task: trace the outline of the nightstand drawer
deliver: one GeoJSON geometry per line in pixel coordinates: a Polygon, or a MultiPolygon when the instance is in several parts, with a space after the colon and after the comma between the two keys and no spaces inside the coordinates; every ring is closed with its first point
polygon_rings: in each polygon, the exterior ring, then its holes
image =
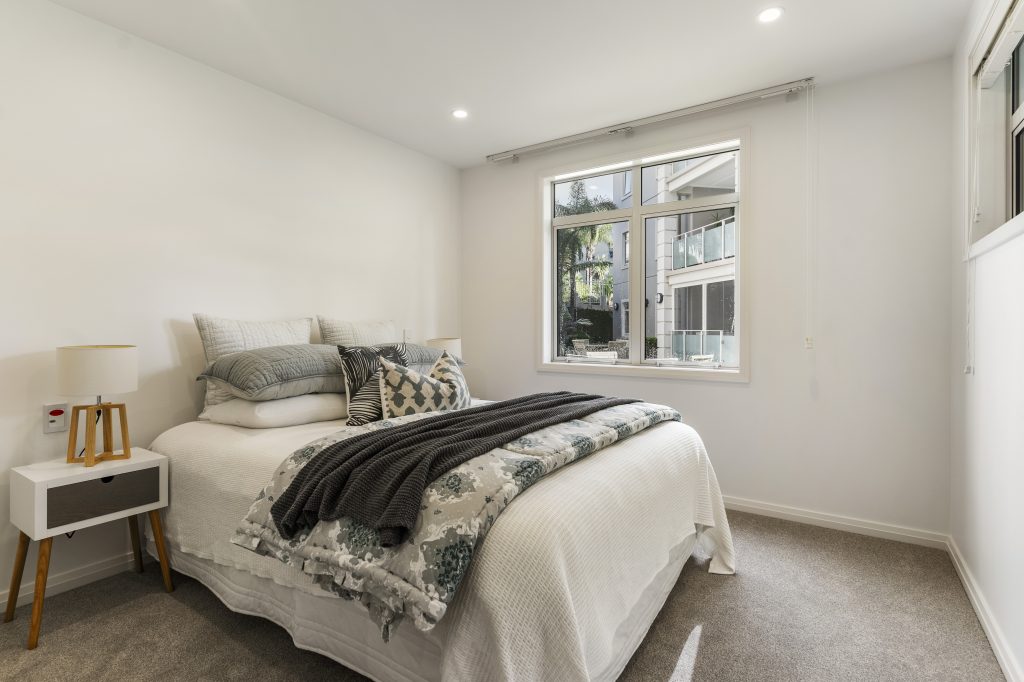
{"type": "Polygon", "coordinates": [[[48,488],[46,496],[46,514],[47,528],[54,528],[149,504],[156,503],[160,500],[160,468],[152,467],[145,469],[48,488]]]}

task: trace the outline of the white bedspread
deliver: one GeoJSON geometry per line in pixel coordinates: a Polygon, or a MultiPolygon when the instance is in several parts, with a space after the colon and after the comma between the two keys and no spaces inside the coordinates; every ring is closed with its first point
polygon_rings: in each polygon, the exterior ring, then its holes
{"type": "MultiPolygon", "coordinates": [[[[692,429],[675,421],[653,427],[543,478],[505,509],[482,545],[452,607],[438,628],[425,635],[411,627],[398,629],[402,640],[392,653],[435,650],[437,655],[400,664],[404,656],[388,656],[388,645],[366,636],[361,646],[367,660],[350,645],[333,649],[327,643],[306,644],[378,679],[547,680],[615,679],[636,649],[664,601],[700,530],[713,554],[710,571],[730,574],[734,569],[733,547],[718,484],[700,439],[692,429]],[[380,658],[392,660],[385,666],[371,664],[380,658]]],[[[195,421],[160,435],[150,448],[170,457],[170,507],[166,513],[165,532],[171,549],[298,589],[315,599],[296,600],[304,609],[349,610],[348,622],[357,617],[354,604],[325,595],[304,573],[231,544],[229,539],[258,492],[290,451],[342,427],[337,421],[277,429],[255,430],[195,421]]],[[[297,620],[331,622],[312,613],[292,613],[274,619],[286,626],[297,620]]],[[[375,633],[368,617],[350,627],[375,633]]],[[[291,627],[297,645],[305,645],[291,627]]]]}

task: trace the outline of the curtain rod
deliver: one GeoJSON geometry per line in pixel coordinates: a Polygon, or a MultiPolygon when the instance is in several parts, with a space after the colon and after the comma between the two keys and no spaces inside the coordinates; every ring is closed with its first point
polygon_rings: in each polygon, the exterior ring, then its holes
{"type": "Polygon", "coordinates": [[[517,159],[522,156],[578,144],[610,135],[631,133],[637,128],[714,110],[750,101],[798,92],[814,85],[814,77],[799,80],[734,96],[692,106],[577,134],[559,138],[486,156],[487,161],[493,163],[517,159]]]}

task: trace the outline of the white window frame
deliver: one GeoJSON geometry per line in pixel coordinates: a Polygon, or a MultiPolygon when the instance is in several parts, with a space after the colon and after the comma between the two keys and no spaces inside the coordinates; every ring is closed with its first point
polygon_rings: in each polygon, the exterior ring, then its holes
{"type": "MultiPolygon", "coordinates": [[[[737,382],[748,382],[750,377],[750,334],[746,256],[755,228],[746,218],[749,213],[750,196],[739,198],[743,188],[748,187],[748,174],[752,164],[749,129],[745,128],[681,141],[676,143],[554,168],[538,173],[540,225],[539,306],[537,370],[547,372],[737,382]],[[631,315],[629,340],[630,360],[611,363],[568,362],[554,356],[556,327],[555,321],[553,248],[556,228],[629,220],[630,252],[646,254],[644,220],[649,217],[717,207],[734,206],[737,225],[735,269],[734,273],[738,311],[735,320],[737,337],[740,344],[740,362],[737,368],[718,368],[670,363],[644,362],[646,315],[631,315]],[[738,149],[738,193],[704,198],[643,206],[636,200],[632,208],[573,216],[553,217],[553,183],[632,168],[633,198],[641,197],[641,167],[676,160],[726,152],[738,149]]],[[[643,304],[645,289],[646,257],[630,263],[630,302],[643,304]]]]}
{"type": "Polygon", "coordinates": [[[1024,213],[1014,216],[1014,172],[1013,133],[1024,120],[1024,115],[1014,116],[1012,111],[1007,112],[1007,137],[1005,141],[1006,160],[1004,184],[1006,194],[1004,209],[1007,215],[1001,224],[992,228],[984,236],[976,237],[973,228],[981,208],[979,158],[981,142],[977,134],[983,121],[979,98],[974,95],[980,80],[990,84],[1005,70],[1007,74],[1007,108],[1012,110],[1013,71],[1007,67],[1024,30],[1024,3],[1014,3],[1009,0],[1000,0],[992,4],[969,49],[961,83],[967,95],[966,124],[962,129],[964,146],[967,152],[968,168],[966,194],[967,201],[962,204],[963,261],[967,262],[991,250],[1020,234],[1024,234],[1024,213]]]}

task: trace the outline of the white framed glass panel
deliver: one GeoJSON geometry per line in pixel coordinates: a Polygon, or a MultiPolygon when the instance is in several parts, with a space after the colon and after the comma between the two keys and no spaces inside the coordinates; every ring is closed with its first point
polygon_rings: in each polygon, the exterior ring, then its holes
{"type": "Polygon", "coordinates": [[[609,361],[609,352],[614,352],[617,359],[628,360],[628,315],[622,314],[629,308],[622,306],[629,300],[629,270],[627,264],[618,261],[623,257],[622,251],[614,248],[628,228],[628,221],[557,228],[554,242],[555,320],[556,335],[554,353],[558,357],[580,361],[592,360],[609,361]]]}
{"type": "Polygon", "coordinates": [[[738,189],[738,181],[737,150],[723,153],[685,159],[643,167],[641,177],[641,192],[644,206],[673,202],[698,199],[736,193],[738,189]]]}
{"type": "Polygon", "coordinates": [[[628,208],[632,207],[631,182],[631,171],[625,170],[606,174],[554,183],[553,190],[553,217],[559,217],[577,215],[628,208]]]}

